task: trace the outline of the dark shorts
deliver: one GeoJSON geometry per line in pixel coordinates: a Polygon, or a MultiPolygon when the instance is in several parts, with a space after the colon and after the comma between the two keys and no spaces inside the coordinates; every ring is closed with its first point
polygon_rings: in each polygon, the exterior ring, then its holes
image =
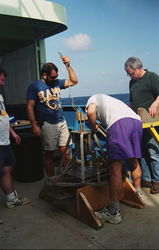
{"type": "Polygon", "coordinates": [[[123,118],[114,123],[108,130],[107,132],[106,143],[108,154],[109,162],[116,159],[128,159],[133,157],[138,158],[142,157],[141,156],[141,150],[140,145],[142,137],[143,130],[142,127],[142,123],[138,120],[130,118],[123,118]]]}
{"type": "Polygon", "coordinates": [[[3,175],[3,167],[6,166],[12,166],[14,165],[16,161],[12,150],[10,145],[6,145],[8,146],[0,146],[0,175],[3,175]]]}

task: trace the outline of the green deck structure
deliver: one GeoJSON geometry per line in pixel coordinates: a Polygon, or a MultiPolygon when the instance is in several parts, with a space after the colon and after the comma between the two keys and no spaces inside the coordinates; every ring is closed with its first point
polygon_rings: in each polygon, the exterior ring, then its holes
{"type": "Polygon", "coordinates": [[[45,38],[55,35],[66,30],[67,28],[66,13],[66,9],[61,5],[50,1],[40,0],[0,0],[0,64],[8,73],[3,90],[6,105],[26,104],[25,94],[29,84],[39,78],[41,66],[46,63],[45,42],[45,38]],[[10,93],[10,89],[12,89],[12,96],[10,93]]]}

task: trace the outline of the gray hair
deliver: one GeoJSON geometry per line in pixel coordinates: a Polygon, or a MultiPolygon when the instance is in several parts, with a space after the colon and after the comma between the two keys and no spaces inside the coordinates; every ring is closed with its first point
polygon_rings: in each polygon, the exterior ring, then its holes
{"type": "Polygon", "coordinates": [[[129,57],[125,64],[125,69],[126,71],[128,67],[129,67],[135,70],[136,69],[140,66],[142,69],[143,65],[142,63],[138,58],[134,57],[129,57]]]}

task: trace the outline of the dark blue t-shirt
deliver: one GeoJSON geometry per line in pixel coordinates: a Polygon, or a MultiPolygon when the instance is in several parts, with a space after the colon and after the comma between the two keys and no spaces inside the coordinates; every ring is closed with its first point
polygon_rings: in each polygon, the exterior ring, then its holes
{"type": "Polygon", "coordinates": [[[56,124],[60,122],[63,122],[65,119],[63,115],[63,111],[61,103],[61,89],[64,89],[65,80],[56,80],[55,83],[54,87],[51,87],[47,85],[41,79],[37,81],[32,83],[31,84],[28,89],[26,97],[28,99],[35,100],[35,104],[37,108],[38,114],[38,118],[43,119],[48,122],[52,124],[56,124]]]}

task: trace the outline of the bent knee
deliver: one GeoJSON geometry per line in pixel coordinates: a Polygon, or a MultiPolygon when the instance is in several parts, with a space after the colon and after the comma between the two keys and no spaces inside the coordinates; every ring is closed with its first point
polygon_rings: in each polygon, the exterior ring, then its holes
{"type": "Polygon", "coordinates": [[[3,173],[4,175],[9,174],[10,174],[12,170],[12,166],[11,165],[9,166],[4,166],[3,169],[3,173]]]}
{"type": "Polygon", "coordinates": [[[53,159],[53,157],[54,151],[44,151],[44,158],[49,160],[52,159],[53,159]]]}

